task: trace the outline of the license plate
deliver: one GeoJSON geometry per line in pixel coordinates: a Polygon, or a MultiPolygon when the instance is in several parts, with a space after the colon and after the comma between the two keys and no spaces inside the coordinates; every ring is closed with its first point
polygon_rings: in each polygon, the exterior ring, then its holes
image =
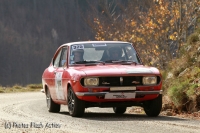
{"type": "Polygon", "coordinates": [[[135,95],[137,94],[133,93],[126,93],[121,92],[117,93],[108,93],[105,95],[105,99],[130,99],[135,98],[135,95]]]}
{"type": "Polygon", "coordinates": [[[131,90],[136,90],[136,87],[134,86],[130,86],[132,87],[112,87],[111,86],[110,91],[118,91],[131,90]]]}

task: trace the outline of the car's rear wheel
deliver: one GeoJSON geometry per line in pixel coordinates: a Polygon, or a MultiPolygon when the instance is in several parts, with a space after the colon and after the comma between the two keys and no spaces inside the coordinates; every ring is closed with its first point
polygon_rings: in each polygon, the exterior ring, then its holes
{"type": "Polygon", "coordinates": [[[126,107],[113,107],[113,111],[117,114],[122,114],[126,112],[126,107]]]}
{"type": "Polygon", "coordinates": [[[144,106],[143,107],[146,114],[151,117],[155,117],[159,115],[162,108],[162,95],[160,94],[157,98],[153,99],[154,100],[144,102],[144,106]]]}
{"type": "Polygon", "coordinates": [[[83,116],[83,115],[85,111],[85,102],[77,98],[77,97],[74,93],[71,87],[69,87],[67,96],[68,104],[68,108],[69,114],[73,117],[79,117],[83,116]]]}
{"type": "Polygon", "coordinates": [[[47,105],[48,109],[49,112],[53,112],[56,113],[60,111],[60,109],[61,105],[56,103],[52,100],[51,95],[49,89],[47,89],[46,98],[47,105]]]}

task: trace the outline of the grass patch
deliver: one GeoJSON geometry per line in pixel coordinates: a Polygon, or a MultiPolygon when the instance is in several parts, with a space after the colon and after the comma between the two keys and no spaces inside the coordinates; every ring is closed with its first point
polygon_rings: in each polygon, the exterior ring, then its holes
{"type": "Polygon", "coordinates": [[[182,105],[184,103],[181,101],[187,97],[186,92],[186,91],[189,86],[189,82],[187,81],[182,82],[179,80],[177,80],[173,83],[175,84],[171,86],[168,91],[168,94],[171,99],[176,107],[178,107],[182,105]]]}
{"type": "Polygon", "coordinates": [[[42,84],[30,84],[26,86],[21,86],[17,84],[11,87],[7,86],[7,87],[0,86],[0,93],[6,93],[21,92],[33,92],[40,91],[42,88],[42,84]]]}
{"type": "Polygon", "coordinates": [[[199,73],[200,69],[197,67],[192,67],[189,71],[180,77],[176,77],[172,79],[169,80],[168,83],[163,83],[165,84],[163,85],[167,87],[168,87],[167,92],[167,94],[170,98],[175,107],[178,111],[178,112],[183,111],[187,111],[191,112],[194,109],[196,105],[194,107],[194,108],[188,108],[192,105],[189,104],[195,104],[195,100],[196,96],[197,96],[196,92],[198,88],[199,82],[194,82],[197,80],[199,80],[199,73]],[[167,84],[169,85],[167,86],[166,84],[167,84]]]}
{"type": "Polygon", "coordinates": [[[42,88],[42,84],[31,84],[27,85],[28,88],[35,89],[42,88]]]}
{"type": "Polygon", "coordinates": [[[195,89],[199,86],[196,84],[192,84],[186,92],[187,95],[190,99],[195,93],[195,89]]]}
{"type": "Polygon", "coordinates": [[[191,34],[188,38],[187,42],[188,44],[192,44],[198,41],[199,41],[199,37],[197,36],[200,34],[196,33],[191,34]]]}

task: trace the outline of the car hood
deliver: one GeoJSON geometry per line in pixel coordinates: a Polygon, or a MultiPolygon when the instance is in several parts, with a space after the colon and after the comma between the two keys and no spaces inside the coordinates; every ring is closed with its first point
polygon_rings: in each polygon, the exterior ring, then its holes
{"type": "Polygon", "coordinates": [[[77,71],[82,71],[88,76],[98,76],[107,75],[111,76],[115,75],[119,75],[124,74],[122,75],[135,74],[160,74],[158,69],[153,67],[149,67],[141,65],[120,65],[116,64],[118,65],[103,65],[87,66],[77,66],[73,68],[77,71]]]}

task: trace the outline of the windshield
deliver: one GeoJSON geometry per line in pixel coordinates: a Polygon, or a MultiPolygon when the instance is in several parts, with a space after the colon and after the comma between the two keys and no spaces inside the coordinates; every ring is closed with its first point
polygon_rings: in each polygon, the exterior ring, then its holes
{"type": "Polygon", "coordinates": [[[140,65],[140,61],[137,55],[135,50],[132,45],[133,44],[127,43],[86,43],[82,44],[77,44],[71,45],[70,49],[69,64],[77,64],[96,63],[108,63],[125,62],[130,62],[139,63],[140,65]]]}

